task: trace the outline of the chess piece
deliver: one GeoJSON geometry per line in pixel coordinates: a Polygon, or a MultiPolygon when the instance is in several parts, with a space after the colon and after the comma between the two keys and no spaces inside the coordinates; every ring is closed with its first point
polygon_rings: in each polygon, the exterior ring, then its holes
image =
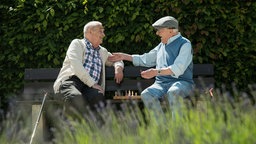
{"type": "Polygon", "coordinates": [[[119,89],[117,92],[117,96],[121,96],[121,93],[119,89]]]}

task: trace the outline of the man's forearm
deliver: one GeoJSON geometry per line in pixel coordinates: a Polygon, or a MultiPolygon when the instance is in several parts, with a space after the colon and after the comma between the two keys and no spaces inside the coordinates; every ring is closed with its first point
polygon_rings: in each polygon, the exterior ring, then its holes
{"type": "Polygon", "coordinates": [[[155,76],[159,75],[162,76],[169,75],[173,75],[174,74],[171,70],[170,68],[162,68],[160,69],[148,69],[152,71],[153,71],[153,72],[155,76]]]}
{"type": "Polygon", "coordinates": [[[123,54],[123,60],[130,61],[132,61],[132,55],[128,54],[123,54]]]}
{"type": "Polygon", "coordinates": [[[123,67],[119,65],[118,65],[116,66],[115,67],[115,73],[122,71],[123,71],[123,67]]]}
{"type": "Polygon", "coordinates": [[[162,68],[155,71],[157,71],[157,75],[173,75],[174,74],[171,69],[167,67],[168,68],[162,68]]]}

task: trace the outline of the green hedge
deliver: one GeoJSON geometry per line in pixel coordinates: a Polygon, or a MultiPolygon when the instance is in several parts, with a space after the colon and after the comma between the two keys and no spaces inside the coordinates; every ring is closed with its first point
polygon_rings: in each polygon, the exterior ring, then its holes
{"type": "Polygon", "coordinates": [[[100,21],[104,24],[106,36],[102,45],[107,48],[112,52],[120,51],[132,54],[137,53],[141,54],[148,51],[161,41],[155,34],[151,24],[162,16],[171,15],[177,18],[180,23],[180,30],[184,36],[191,40],[194,51],[194,63],[212,63],[215,67],[215,73],[216,87],[221,87],[222,83],[231,89],[231,83],[235,83],[242,90],[246,89],[248,83],[255,83],[256,52],[256,25],[255,21],[256,11],[256,3],[251,1],[233,1],[209,0],[205,1],[199,0],[173,0],[171,1],[159,0],[66,0],[59,1],[55,0],[11,0],[0,3],[1,23],[0,71],[1,83],[0,87],[1,97],[9,97],[11,93],[15,95],[20,93],[23,85],[24,68],[57,67],[61,67],[68,46],[72,39],[77,38],[82,38],[82,32],[84,24],[92,20],[96,20],[100,21]]]}

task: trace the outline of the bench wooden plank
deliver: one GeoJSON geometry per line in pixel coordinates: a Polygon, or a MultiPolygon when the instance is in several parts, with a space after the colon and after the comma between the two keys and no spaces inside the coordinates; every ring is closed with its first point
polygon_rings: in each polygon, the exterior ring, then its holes
{"type": "MultiPolygon", "coordinates": [[[[126,66],[125,65],[124,70],[123,72],[125,77],[132,78],[140,77],[140,71],[142,71],[147,69],[149,68],[143,67],[138,67],[130,66],[126,66]]],[[[110,78],[114,77],[114,68],[112,67],[106,67],[106,78],[110,78]]]]}
{"type": "MultiPolygon", "coordinates": [[[[38,69],[28,68],[30,69],[25,69],[24,79],[25,81],[32,80],[55,80],[60,70],[60,68],[36,68],[38,69]]],[[[194,64],[194,66],[193,73],[194,77],[201,76],[212,76],[214,73],[214,69],[212,64],[194,64]]],[[[124,71],[125,78],[126,77],[133,78],[140,77],[140,71],[148,69],[149,68],[143,67],[125,66],[124,71]]],[[[106,78],[110,78],[114,77],[114,68],[112,67],[106,67],[106,78]]]]}
{"type": "Polygon", "coordinates": [[[137,90],[141,91],[143,90],[154,83],[154,79],[148,79],[150,80],[142,79],[136,80],[124,79],[122,83],[120,84],[116,84],[115,81],[106,81],[106,91],[110,91],[123,90],[137,90]]]}
{"type": "Polygon", "coordinates": [[[60,68],[27,68],[29,69],[25,69],[24,79],[25,81],[34,80],[55,80],[57,77],[60,70],[60,68]]]}
{"type": "Polygon", "coordinates": [[[215,81],[213,77],[202,77],[200,76],[196,78],[193,78],[196,88],[200,89],[207,88],[213,88],[214,86],[215,81]]]}
{"type": "Polygon", "coordinates": [[[193,75],[194,77],[201,76],[213,76],[214,74],[214,66],[211,64],[194,64],[193,69],[193,75]]]}

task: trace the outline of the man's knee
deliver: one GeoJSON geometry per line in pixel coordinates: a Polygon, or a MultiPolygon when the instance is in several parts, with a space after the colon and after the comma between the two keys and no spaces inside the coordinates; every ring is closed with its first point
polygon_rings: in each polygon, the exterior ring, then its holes
{"type": "Polygon", "coordinates": [[[179,89],[181,88],[176,87],[172,87],[168,89],[170,90],[167,91],[167,95],[175,95],[179,94],[181,90],[179,89]]]}
{"type": "Polygon", "coordinates": [[[150,98],[152,98],[151,94],[149,93],[147,89],[146,89],[142,91],[141,95],[141,99],[144,101],[150,98]]]}
{"type": "Polygon", "coordinates": [[[172,97],[170,98],[179,97],[184,98],[188,96],[188,93],[186,92],[187,90],[179,88],[180,87],[174,87],[170,88],[167,92],[167,97],[172,97]]]}
{"type": "Polygon", "coordinates": [[[174,89],[176,90],[172,89],[174,90],[169,90],[167,93],[167,98],[170,105],[178,104],[179,103],[184,101],[184,99],[189,97],[190,96],[183,91],[179,89],[174,89]]]}
{"type": "Polygon", "coordinates": [[[72,81],[65,81],[65,83],[64,81],[62,85],[61,85],[59,90],[61,95],[62,95],[64,101],[68,101],[73,99],[73,98],[82,96],[81,92],[74,86],[72,81]]]}
{"type": "Polygon", "coordinates": [[[153,103],[158,101],[160,100],[156,97],[146,89],[141,93],[141,98],[144,103],[147,104],[153,103]]]}

